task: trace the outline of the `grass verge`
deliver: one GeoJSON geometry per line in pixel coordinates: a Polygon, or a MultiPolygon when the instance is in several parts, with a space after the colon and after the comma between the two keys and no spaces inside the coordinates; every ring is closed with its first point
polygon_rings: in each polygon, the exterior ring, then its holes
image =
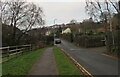
{"type": "Polygon", "coordinates": [[[16,57],[18,58],[13,59],[10,61],[6,62],[2,64],[2,74],[5,75],[27,75],[32,66],[40,55],[41,55],[44,50],[45,49],[38,49],[38,50],[30,52],[31,53],[25,54],[22,56],[16,57]]]}
{"type": "Polygon", "coordinates": [[[53,50],[55,57],[56,62],[59,74],[60,75],[82,75],[82,74],[79,69],[76,68],[76,67],[68,57],[62,52],[60,48],[56,47],[54,47],[53,50]]]}

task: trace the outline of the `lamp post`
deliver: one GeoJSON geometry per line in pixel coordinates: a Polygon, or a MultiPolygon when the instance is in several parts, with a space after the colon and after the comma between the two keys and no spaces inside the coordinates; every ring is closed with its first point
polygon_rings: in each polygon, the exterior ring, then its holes
{"type": "MultiPolygon", "coordinates": [[[[115,46],[115,40],[113,31],[112,27],[111,18],[108,23],[107,15],[108,16],[110,14],[105,11],[104,13],[105,17],[105,24],[106,22],[105,28],[107,32],[107,25],[109,22],[110,28],[110,29],[112,40],[112,45],[115,46]]],[[[106,41],[107,39],[107,33],[106,35],[106,41]]]]}
{"type": "Polygon", "coordinates": [[[55,25],[55,21],[58,19],[54,19],[54,23],[55,25]]]}
{"type": "MultiPolygon", "coordinates": [[[[55,44],[55,35],[56,37],[55,30],[55,26],[54,28],[54,46],[55,44]]],[[[58,19],[54,19],[54,25],[55,25],[55,21],[58,19]]]]}
{"type": "Polygon", "coordinates": [[[118,1],[119,13],[120,11],[120,0],[118,1]]]}

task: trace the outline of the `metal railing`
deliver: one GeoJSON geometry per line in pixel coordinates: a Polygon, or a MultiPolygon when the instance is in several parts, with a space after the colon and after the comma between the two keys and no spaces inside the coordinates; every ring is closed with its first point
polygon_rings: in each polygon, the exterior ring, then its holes
{"type": "Polygon", "coordinates": [[[32,51],[32,49],[31,44],[29,45],[25,45],[13,46],[1,47],[0,50],[0,57],[2,60],[0,62],[1,63],[8,61],[19,56],[24,54],[24,53],[32,51]]]}

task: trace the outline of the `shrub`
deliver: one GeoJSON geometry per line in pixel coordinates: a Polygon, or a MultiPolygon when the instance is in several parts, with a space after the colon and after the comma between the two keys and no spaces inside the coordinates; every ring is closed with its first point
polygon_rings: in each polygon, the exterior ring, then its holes
{"type": "Polygon", "coordinates": [[[81,35],[83,36],[79,36],[76,40],[76,43],[79,43],[79,46],[88,47],[93,47],[104,46],[104,42],[100,40],[103,40],[105,38],[103,36],[99,36],[91,35],[93,36],[85,35],[81,35]]]}
{"type": "Polygon", "coordinates": [[[110,31],[105,34],[107,34],[106,39],[106,43],[108,52],[112,53],[116,53],[115,54],[120,56],[120,40],[119,33],[120,35],[120,30],[116,30],[111,32],[110,31]]]}
{"type": "Polygon", "coordinates": [[[61,37],[62,38],[70,42],[73,42],[73,34],[72,33],[68,33],[66,34],[62,34],[61,37]]]}
{"type": "Polygon", "coordinates": [[[75,34],[77,35],[67,34],[63,34],[62,37],[63,38],[66,40],[71,41],[69,42],[73,42],[78,45],[84,47],[91,47],[104,46],[105,45],[103,41],[100,41],[104,39],[104,36],[100,35],[81,35],[75,34]]]}
{"type": "Polygon", "coordinates": [[[48,36],[44,37],[47,39],[45,39],[45,43],[48,45],[53,45],[54,43],[54,36],[50,35],[52,36],[48,36]]]}

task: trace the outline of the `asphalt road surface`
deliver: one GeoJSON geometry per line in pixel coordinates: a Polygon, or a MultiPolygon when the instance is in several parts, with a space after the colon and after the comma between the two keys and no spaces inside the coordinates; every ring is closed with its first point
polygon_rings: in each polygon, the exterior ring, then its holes
{"type": "Polygon", "coordinates": [[[67,52],[75,59],[88,71],[93,75],[118,75],[118,60],[110,58],[110,57],[105,56],[101,55],[102,54],[94,51],[92,51],[88,49],[78,47],[74,45],[73,44],[66,41],[62,40],[62,43],[57,45],[58,47],[62,48],[67,52]]]}

